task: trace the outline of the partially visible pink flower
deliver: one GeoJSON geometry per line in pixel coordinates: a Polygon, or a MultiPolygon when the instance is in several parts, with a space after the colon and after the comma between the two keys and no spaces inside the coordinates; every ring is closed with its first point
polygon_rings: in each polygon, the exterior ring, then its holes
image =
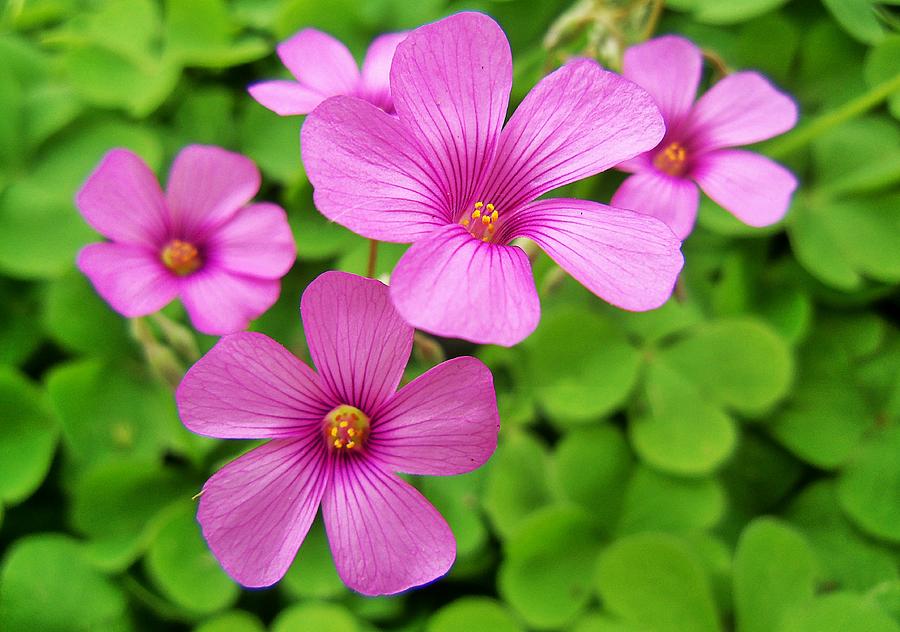
{"type": "Polygon", "coordinates": [[[415,30],[398,46],[391,72],[391,88],[398,116],[392,117],[357,99],[334,97],[324,102],[305,120],[301,148],[318,209],[327,217],[370,239],[413,244],[398,263],[391,277],[391,297],[402,316],[414,326],[439,335],[463,338],[480,343],[517,344],[535,329],[541,314],[529,259],[520,247],[508,245],[517,237],[529,237],[591,291],[617,306],[632,310],[649,310],[667,301],[682,265],[680,243],[664,223],[644,215],[578,199],[538,199],[545,193],[607,169],[658,144],[665,130],[659,111],[645,90],[586,59],[571,61],[539,82],[504,126],[512,79],[511,53],[505,34],[491,18],[477,13],[461,13],[415,30]]]}
{"type": "Polygon", "coordinates": [[[418,475],[453,475],[471,471],[486,462],[496,448],[499,418],[491,373],[477,358],[459,357],[438,365],[397,391],[413,343],[413,329],[396,314],[383,283],[340,272],[326,272],[313,281],[302,294],[301,313],[310,353],[318,374],[269,337],[252,332],[227,336],[189,370],[176,394],[181,420],[194,433],[221,438],[263,438],[272,440],[240,457],[213,475],[204,486],[197,516],[211,550],[227,572],[244,586],[257,587],[273,584],[286,573],[320,506],[337,571],[348,587],[367,595],[392,594],[433,580],[447,572],[455,558],[455,539],[445,520],[423,496],[394,472],[418,475]]]}
{"type": "Polygon", "coordinates": [[[86,246],[78,253],[77,266],[91,281],[99,294],[117,311],[130,318],[155,313],[179,295],[196,329],[214,335],[240,331],[277,301],[280,290],[280,278],[291,268],[296,256],[295,244],[283,209],[271,203],[248,204],[260,187],[260,174],[252,160],[217,147],[193,145],[182,150],[173,162],[165,195],[153,173],[140,157],[125,149],[115,149],[107,153],[76,196],[76,204],[87,222],[110,241],[86,246]]]}
{"type": "Polygon", "coordinates": [[[663,36],[630,48],[625,53],[623,75],[650,91],[666,120],[667,132],[663,141],[649,151],[619,165],[621,169],[635,174],[625,180],[611,200],[612,205],[650,214],[666,222],[681,239],[690,234],[696,220],[699,198],[696,182],[709,197],[749,226],[766,226],[779,221],[787,212],[797,181],[790,171],[762,155],[730,148],[762,141],[791,129],[797,121],[797,106],[791,98],[775,89],[763,76],[755,72],[738,72],[725,77],[694,102],[702,70],[702,52],[692,42],[677,36],[663,36]]]}
{"type": "Polygon", "coordinates": [[[308,27],[277,46],[278,55],[297,81],[279,80],[268,80],[251,85],[248,89],[251,96],[262,105],[282,116],[307,114],[328,97],[339,95],[354,96],[365,100],[391,114],[394,109],[389,82],[391,63],[397,45],[406,37],[406,33],[392,33],[382,35],[373,40],[367,52],[361,71],[349,50],[339,41],[326,33],[308,27]]]}

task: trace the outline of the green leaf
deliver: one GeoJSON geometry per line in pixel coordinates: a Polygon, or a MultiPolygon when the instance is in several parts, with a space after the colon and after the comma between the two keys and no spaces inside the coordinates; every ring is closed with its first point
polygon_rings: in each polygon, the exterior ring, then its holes
{"type": "Polygon", "coordinates": [[[536,394],[537,401],[555,423],[565,429],[575,423],[592,420],[608,414],[622,405],[636,382],[641,364],[640,354],[627,340],[624,334],[610,321],[580,308],[566,306],[545,310],[539,328],[522,344],[527,352],[529,382],[536,394]],[[585,349],[584,340],[591,340],[595,352],[585,349]]]}
{"type": "Polygon", "coordinates": [[[572,628],[572,632],[650,632],[647,628],[630,623],[620,621],[613,619],[601,614],[592,614],[583,618],[572,628]]]}
{"type": "Polygon", "coordinates": [[[521,346],[510,348],[491,345],[484,345],[479,348],[477,355],[490,369],[493,375],[495,389],[500,416],[504,429],[508,424],[525,426],[533,423],[537,414],[534,393],[528,386],[525,364],[525,351],[521,346]]]}
{"type": "Polygon", "coordinates": [[[767,518],[760,518],[752,522],[742,533],[735,554],[734,571],[734,594],[737,628],[741,632],[769,632],[776,629],[784,614],[796,605],[804,603],[813,597],[815,588],[815,562],[806,540],[794,530],[775,520],[767,518]]]}
{"type": "Polygon", "coordinates": [[[747,319],[714,321],[697,327],[687,336],[661,353],[661,358],[693,382],[714,402],[739,413],[752,416],[764,413],[786,394],[791,384],[793,365],[790,349],[780,337],[761,321],[747,319]]]}
{"type": "MultiPolygon", "coordinates": [[[[306,182],[306,176],[300,159],[299,136],[301,120],[297,117],[281,117],[248,98],[244,100],[245,106],[238,119],[237,126],[241,152],[255,161],[266,175],[286,184],[298,185],[306,182]]],[[[306,206],[306,212],[312,213],[317,212],[312,206],[306,206]]]]}
{"type": "Polygon", "coordinates": [[[606,532],[611,531],[618,518],[624,495],[625,486],[633,468],[633,458],[626,440],[621,431],[610,425],[594,428],[578,429],[566,434],[556,446],[551,474],[554,492],[560,500],[577,503],[589,512],[596,524],[606,532]]]}
{"type": "Polygon", "coordinates": [[[900,461],[897,457],[900,452],[900,427],[895,426],[871,434],[845,468],[838,482],[838,498],[841,506],[848,515],[860,528],[874,536],[895,542],[900,542],[900,461]]]}
{"type": "Polygon", "coordinates": [[[881,3],[876,0],[822,0],[823,4],[827,7],[835,19],[843,28],[847,32],[859,41],[869,44],[875,44],[883,40],[886,28],[879,19],[876,9],[881,3]]]}
{"type": "Polygon", "coordinates": [[[5,308],[0,312],[0,365],[18,365],[28,358],[41,343],[43,338],[40,326],[35,288],[9,279],[0,279],[0,300],[5,308]]]}
{"type": "Polygon", "coordinates": [[[87,632],[97,630],[124,632],[131,629],[126,612],[126,600],[117,585],[92,568],[81,545],[71,538],[60,534],[35,534],[17,541],[9,549],[0,573],[0,629],[12,631],[23,630],[39,630],[43,632],[87,632]]]}
{"type": "Polygon", "coordinates": [[[235,610],[217,615],[207,620],[200,625],[194,628],[193,632],[265,632],[265,628],[258,618],[254,615],[244,611],[238,610],[235,610]]]}
{"type": "Polygon", "coordinates": [[[500,567],[498,581],[500,593],[528,625],[537,629],[556,629],[565,627],[586,607],[591,595],[591,574],[600,546],[599,539],[586,512],[576,507],[556,505],[548,507],[528,517],[506,542],[506,556],[500,567]]]}
{"type": "Polygon", "coordinates": [[[455,537],[457,545],[457,557],[462,558],[478,553],[488,543],[488,533],[480,507],[479,499],[483,488],[486,470],[481,468],[466,474],[454,476],[426,477],[420,483],[421,491],[448,522],[455,537]]]}
{"type": "Polygon", "coordinates": [[[664,475],[642,466],[638,466],[627,484],[621,516],[617,532],[623,534],[635,533],[645,531],[666,531],[678,533],[709,528],[717,524],[722,518],[725,508],[725,495],[720,483],[714,479],[682,479],[664,475]]]}
{"type": "Polygon", "coordinates": [[[0,500],[4,504],[16,504],[24,500],[36,490],[47,475],[55,451],[58,431],[56,423],[48,410],[42,393],[15,370],[7,367],[0,366],[0,500]]]}
{"type": "Polygon", "coordinates": [[[600,597],[608,610],[626,622],[642,626],[655,632],[716,632],[720,629],[709,581],[700,563],[683,542],[674,536],[646,532],[616,540],[600,557],[596,580],[600,597]]]}
{"type": "Polygon", "coordinates": [[[321,599],[329,599],[344,595],[347,590],[337,574],[331,553],[324,526],[321,520],[316,520],[305,538],[295,559],[280,584],[290,597],[298,600],[306,598],[321,599]]]}
{"type": "Polygon", "coordinates": [[[523,632],[524,629],[501,603],[486,597],[470,596],[458,599],[439,609],[429,620],[425,628],[426,632],[455,632],[462,630],[488,629],[494,632],[523,632]]]}
{"type": "Polygon", "coordinates": [[[545,474],[549,461],[545,446],[525,432],[503,434],[500,446],[486,466],[486,485],[483,500],[485,509],[495,529],[503,539],[509,537],[527,516],[549,502],[551,497],[545,474]]]}
{"type": "Polygon", "coordinates": [[[272,623],[271,632],[356,632],[361,630],[361,626],[349,611],[341,605],[322,602],[310,602],[292,606],[281,611],[272,623]]]}
{"type": "MultiPolygon", "coordinates": [[[[867,55],[864,72],[867,83],[872,87],[889,80],[900,72],[900,35],[890,34],[881,43],[871,49],[867,55]]],[[[888,106],[890,111],[895,118],[900,118],[900,89],[888,98],[888,106]]]]}
{"type": "Polygon", "coordinates": [[[693,476],[709,474],[723,464],[733,451],[737,436],[734,421],[720,409],[710,403],[693,382],[658,358],[650,363],[644,385],[647,404],[646,410],[639,410],[630,417],[629,434],[634,448],[643,461],[665,472],[680,475],[693,476]]]}
{"type": "Polygon", "coordinates": [[[156,457],[179,437],[187,433],[178,420],[172,395],[165,387],[148,378],[146,372],[130,365],[91,360],[56,365],[47,377],[47,390],[61,423],[64,443],[72,463],[79,468],[121,457],[144,459],[156,457]]]}
{"type": "Polygon", "coordinates": [[[50,282],[45,289],[43,316],[45,329],[57,342],[67,349],[89,355],[113,356],[133,352],[127,329],[127,320],[115,312],[101,299],[85,276],[80,271],[72,270],[68,274],[50,282]]]}
{"type": "Polygon", "coordinates": [[[820,597],[796,608],[787,615],[776,632],[900,632],[900,626],[875,604],[859,596],[849,593],[835,593],[820,597]]]}
{"type": "Polygon", "coordinates": [[[710,24],[734,24],[743,22],[768,12],[786,3],[788,0],[732,0],[728,2],[720,2],[716,0],[698,0],[694,8],[693,17],[700,22],[710,24]]]}
{"type": "Polygon", "coordinates": [[[206,614],[218,611],[230,606],[236,601],[239,593],[239,586],[226,575],[210,551],[200,532],[200,527],[195,518],[196,504],[188,500],[171,510],[162,522],[158,533],[147,551],[145,562],[149,576],[164,595],[177,605],[189,611],[206,614]]]}
{"type": "Polygon", "coordinates": [[[3,178],[3,172],[7,170],[11,171],[20,163],[25,150],[22,134],[22,129],[24,116],[23,107],[23,91],[19,82],[10,69],[3,67],[0,71],[0,108],[4,112],[4,116],[0,118],[0,178],[3,178]]]}
{"type": "Polygon", "coordinates": [[[265,56],[270,50],[268,45],[260,38],[252,38],[237,42],[232,42],[238,28],[232,18],[227,4],[222,0],[167,0],[166,5],[166,53],[188,66],[200,66],[218,68],[245,63],[265,56]]]}

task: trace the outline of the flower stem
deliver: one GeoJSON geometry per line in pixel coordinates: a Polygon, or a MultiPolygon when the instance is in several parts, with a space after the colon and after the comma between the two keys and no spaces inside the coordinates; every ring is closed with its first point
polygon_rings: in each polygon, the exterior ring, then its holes
{"type": "Polygon", "coordinates": [[[836,109],[825,113],[810,121],[792,132],[769,144],[765,153],[774,158],[781,158],[805,146],[830,129],[854,118],[874,108],[894,93],[900,89],[900,72],[893,77],[877,85],[866,93],[855,98],[836,109]]]}
{"type": "Polygon", "coordinates": [[[376,274],[378,247],[379,241],[372,239],[369,244],[369,252],[367,270],[367,276],[370,278],[375,278],[376,274]]]}
{"type": "Polygon", "coordinates": [[[130,597],[164,620],[190,624],[195,623],[196,618],[189,613],[169,603],[152,592],[131,575],[126,574],[121,577],[123,586],[130,597]]]}

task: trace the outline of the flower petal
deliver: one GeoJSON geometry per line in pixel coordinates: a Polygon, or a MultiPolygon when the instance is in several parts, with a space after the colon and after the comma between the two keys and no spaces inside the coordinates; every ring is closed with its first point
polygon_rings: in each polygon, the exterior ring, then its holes
{"type": "Polygon", "coordinates": [[[512,346],[527,337],[536,328],[540,315],[540,307],[529,260],[519,247],[483,242],[473,237],[460,225],[450,225],[435,231],[433,235],[412,245],[396,265],[391,281],[391,298],[403,318],[413,326],[440,336],[461,338],[478,343],[512,346]]]}
{"type": "Polygon", "coordinates": [[[261,315],[275,303],[280,293],[280,281],[264,279],[235,274],[214,266],[206,266],[197,272],[181,279],[181,293],[182,301],[195,328],[204,333],[211,335],[221,335],[239,332],[247,328],[250,321],[261,315]]]}
{"type": "Polygon", "coordinates": [[[685,38],[673,35],[668,35],[653,39],[627,49],[624,56],[623,75],[649,92],[660,110],[669,128],[677,126],[689,112],[694,102],[702,71],[703,59],[701,50],[694,44],[685,38]]]}
{"type": "Polygon", "coordinates": [[[332,553],[339,576],[352,589],[367,595],[393,594],[434,580],[447,572],[455,559],[456,545],[452,532],[440,513],[414,488],[396,476],[381,471],[363,459],[345,459],[335,467],[332,480],[322,499],[323,516],[332,553]]]}
{"type": "Polygon", "coordinates": [[[666,224],[679,239],[685,239],[691,232],[695,223],[699,201],[699,193],[695,184],[689,180],[668,176],[655,171],[644,171],[628,177],[614,194],[610,203],[613,207],[630,210],[658,218],[666,224]]]}
{"type": "Polygon", "coordinates": [[[414,330],[402,320],[390,302],[387,287],[381,282],[341,272],[330,271],[322,274],[309,284],[301,297],[301,313],[310,353],[322,381],[341,403],[354,406],[369,414],[396,391],[411,352],[414,330]]]}
{"type": "Polygon", "coordinates": [[[736,150],[722,150],[708,153],[699,158],[692,174],[707,195],[743,222],[751,226],[765,226],[773,224],[783,218],[789,208],[792,195],[797,186],[797,181],[792,172],[767,157],[751,152],[736,150]]]}
{"type": "Polygon", "coordinates": [[[766,78],[755,72],[738,72],[725,77],[702,96],[693,109],[687,123],[689,128],[687,141],[696,151],[707,151],[719,148],[745,145],[765,140],[791,129],[797,122],[797,105],[790,97],[776,89],[766,78]]]}
{"type": "Polygon", "coordinates": [[[318,92],[324,97],[353,94],[359,81],[359,71],[355,60],[345,45],[331,35],[315,29],[309,28],[302,30],[277,46],[277,52],[283,63],[298,80],[301,84],[318,92]]]}
{"type": "Polygon", "coordinates": [[[291,564],[314,519],[327,482],[325,444],[317,434],[303,439],[274,440],[247,453],[218,471],[204,485],[197,516],[204,536],[212,552],[229,575],[237,582],[248,587],[268,586],[280,580],[291,564]]]}
{"type": "Polygon", "coordinates": [[[158,311],[174,299],[178,292],[178,282],[153,252],[139,246],[107,242],[88,245],[80,251],[77,260],[78,267],[91,281],[99,295],[118,312],[127,317],[139,317],[158,311]]]}
{"type": "Polygon", "coordinates": [[[229,219],[256,194],[260,186],[260,174],[254,163],[246,157],[214,146],[190,145],[177,155],[172,165],[167,186],[167,201],[179,227],[179,238],[203,241],[208,231],[220,225],[229,219]]]}
{"type": "Polygon", "coordinates": [[[91,226],[104,236],[112,240],[132,244],[138,244],[156,248],[161,246],[169,231],[170,221],[164,197],[155,175],[141,158],[129,150],[113,149],[107,153],[76,195],[76,203],[82,215],[91,226]]]}
{"type": "Polygon", "coordinates": [[[194,433],[219,438],[244,439],[293,437],[322,423],[328,412],[337,405],[322,388],[315,373],[280,344],[263,334],[244,332],[222,337],[215,346],[190,368],[175,393],[180,417],[186,427],[194,433]]]}
{"type": "Polygon", "coordinates": [[[248,87],[249,94],[258,102],[265,107],[282,116],[299,115],[304,115],[310,112],[323,101],[326,97],[314,90],[303,86],[296,82],[283,80],[269,80],[256,83],[248,87]]]}
{"type": "Polygon", "coordinates": [[[538,201],[524,208],[516,217],[516,234],[533,239],[562,267],[587,288],[608,302],[623,309],[634,311],[646,311],[657,307],[668,301],[683,263],[679,241],[665,224],[653,217],[584,200],[572,199],[547,199],[538,201]]]}
{"type": "Polygon", "coordinates": [[[425,162],[407,130],[400,121],[365,101],[348,97],[335,97],[324,102],[306,119],[301,132],[301,152],[309,180],[314,186],[314,200],[319,211],[328,218],[368,238],[393,242],[411,242],[428,234],[436,227],[450,221],[440,188],[424,166],[425,162]]]}
{"type": "Polygon", "coordinates": [[[595,174],[655,147],[663,137],[665,127],[659,110],[648,93],[638,86],[616,74],[604,70],[593,60],[573,60],[544,78],[525,98],[504,129],[496,161],[482,199],[495,203],[502,214],[505,209],[513,210],[548,191],[595,174]]]}
{"type": "Polygon", "coordinates": [[[397,46],[407,37],[408,32],[384,34],[374,39],[367,52],[362,69],[362,85],[364,98],[387,112],[392,113],[394,108],[390,85],[390,71],[393,59],[397,46]]]}
{"type": "Polygon", "coordinates": [[[279,279],[287,273],[296,259],[296,248],[285,211],[279,206],[269,203],[250,204],[242,209],[229,221],[217,229],[207,243],[208,263],[234,272],[262,278],[279,279]]]}
{"type": "Polygon", "coordinates": [[[453,475],[468,472],[484,464],[496,449],[500,422],[491,371],[480,361],[471,357],[457,357],[433,368],[404,387],[375,413],[370,437],[366,444],[372,455],[388,469],[410,474],[429,475],[453,475]]]}
{"type": "Polygon", "coordinates": [[[510,47],[504,32],[494,20],[480,13],[460,13],[416,29],[398,46],[391,71],[391,86],[396,110],[401,119],[415,134],[422,146],[428,150],[429,162],[442,175],[447,207],[454,216],[473,200],[493,158],[506,114],[512,80],[512,65],[510,47]]]}

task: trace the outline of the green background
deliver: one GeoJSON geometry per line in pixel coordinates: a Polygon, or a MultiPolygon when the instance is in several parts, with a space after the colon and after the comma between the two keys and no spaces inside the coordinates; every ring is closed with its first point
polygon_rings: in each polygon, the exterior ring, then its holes
{"type": "MultiPolygon", "coordinates": [[[[668,4],[654,32],[686,34],[709,52],[708,77],[726,69],[758,68],[799,101],[802,121],[795,131],[756,148],[792,167],[801,183],[785,222],[766,229],[746,228],[708,200],[702,202],[698,227],[683,246],[687,262],[676,299],[651,314],[624,314],[592,296],[541,256],[534,267],[544,312],[536,333],[516,348],[476,347],[454,340],[417,347],[409,378],[448,356],[475,353],[493,368],[503,423],[499,450],[487,466],[469,475],[415,481],[449,521],[458,539],[459,558],[449,576],[408,595],[371,599],[349,593],[335,575],[321,524],[316,524],[283,582],[266,591],[242,591],[219,569],[198,533],[192,498],[209,474],[252,444],[193,437],[178,422],[170,387],[190,356],[215,340],[186,336],[184,310],[173,303],[161,318],[129,322],[110,311],[72,265],[78,248],[97,239],[73,207],[73,194],[106,149],[120,145],[137,151],[163,177],[174,154],[186,143],[214,143],[253,157],[265,174],[261,196],[287,208],[300,256],[275,307],[253,325],[308,358],[296,308],[304,285],[326,268],[365,273],[368,243],[318,215],[298,156],[299,117],[280,118],[253,102],[244,89],[253,80],[286,75],[273,53],[275,43],[304,26],[318,26],[345,41],[359,58],[374,35],[425,23],[462,8],[480,8],[498,19],[509,35],[515,58],[514,102],[569,55],[595,52],[615,69],[624,45],[647,37],[653,2],[331,0],[108,0],[10,0],[0,12],[0,598],[0,630],[199,630],[206,632],[405,630],[574,630],[578,632],[900,632],[900,338],[896,329],[900,275],[900,14],[895,0],[679,0],[668,4]]],[[[565,194],[607,202],[623,176],[612,171],[569,187],[565,194]]],[[[381,245],[377,272],[388,273],[404,247],[381,245]]]]}

